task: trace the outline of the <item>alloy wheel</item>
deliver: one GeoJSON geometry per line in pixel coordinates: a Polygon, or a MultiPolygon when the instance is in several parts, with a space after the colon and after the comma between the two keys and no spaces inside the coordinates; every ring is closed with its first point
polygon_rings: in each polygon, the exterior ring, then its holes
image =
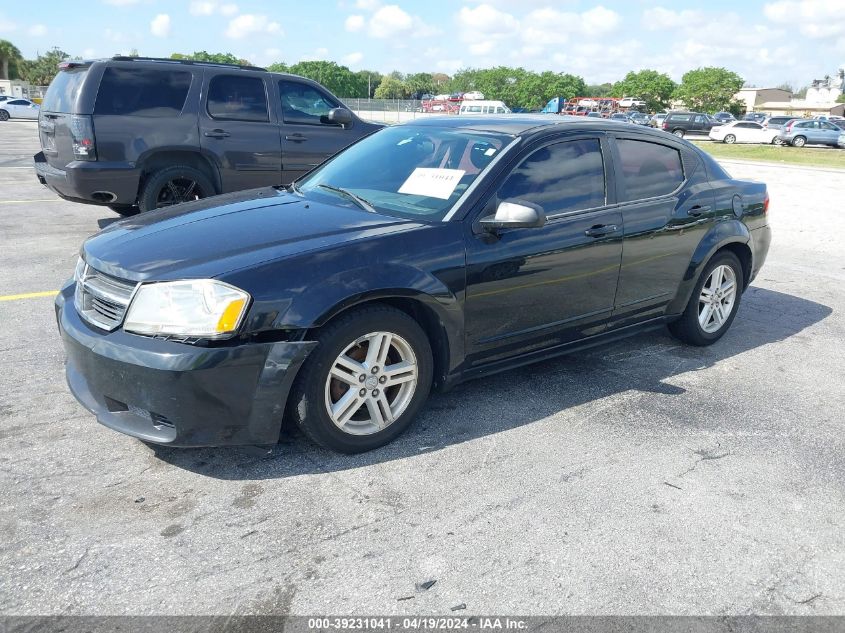
{"type": "Polygon", "coordinates": [[[325,386],[325,404],[329,417],[341,431],[354,435],[371,435],[384,429],[400,417],[412,400],[417,387],[418,369],[416,357],[410,344],[398,334],[387,332],[372,332],[359,338],[344,349],[332,364],[325,386]]]}
{"type": "Polygon", "coordinates": [[[734,308],[737,288],[735,272],[732,267],[723,264],[716,267],[710,274],[701,290],[699,301],[698,318],[699,324],[704,332],[711,334],[719,330],[728,320],[734,308]]]}
{"type": "Polygon", "coordinates": [[[185,202],[201,199],[204,195],[196,181],[190,178],[174,178],[166,183],[159,192],[156,202],[156,208],[166,207],[185,202]]]}

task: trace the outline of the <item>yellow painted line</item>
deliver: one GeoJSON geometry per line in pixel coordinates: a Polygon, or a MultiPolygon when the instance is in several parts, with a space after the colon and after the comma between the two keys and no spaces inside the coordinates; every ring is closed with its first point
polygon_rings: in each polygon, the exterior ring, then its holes
{"type": "Polygon", "coordinates": [[[57,291],[44,291],[42,292],[38,292],[9,295],[0,296],[0,301],[11,301],[34,298],[47,297],[52,297],[59,293],[57,291]]]}
{"type": "Polygon", "coordinates": [[[25,200],[6,200],[0,201],[0,204],[16,204],[36,202],[57,202],[63,200],[60,198],[56,198],[54,199],[47,199],[25,200]]]}

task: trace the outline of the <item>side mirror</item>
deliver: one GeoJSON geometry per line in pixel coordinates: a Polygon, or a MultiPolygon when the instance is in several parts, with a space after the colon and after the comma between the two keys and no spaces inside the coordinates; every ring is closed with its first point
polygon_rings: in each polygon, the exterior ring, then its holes
{"type": "Polygon", "coordinates": [[[544,226],[546,219],[545,213],[539,205],[522,201],[509,202],[505,200],[498,205],[495,215],[480,219],[480,225],[484,231],[493,232],[507,228],[535,228],[544,226]]]}
{"type": "Polygon", "coordinates": [[[353,115],[348,109],[341,107],[330,109],[327,117],[328,123],[339,125],[345,129],[353,123],[353,115]]]}

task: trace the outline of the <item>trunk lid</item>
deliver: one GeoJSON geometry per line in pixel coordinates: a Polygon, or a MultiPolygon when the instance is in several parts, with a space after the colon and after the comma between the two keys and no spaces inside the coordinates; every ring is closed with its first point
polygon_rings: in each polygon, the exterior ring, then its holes
{"type": "Polygon", "coordinates": [[[39,120],[39,135],[41,147],[47,162],[50,166],[62,170],[71,162],[78,159],[74,152],[74,130],[78,133],[81,120],[84,127],[86,119],[90,121],[90,115],[79,113],[78,102],[82,86],[90,68],[89,64],[69,62],[63,62],[59,67],[59,71],[49,86],[41,106],[39,120]]]}

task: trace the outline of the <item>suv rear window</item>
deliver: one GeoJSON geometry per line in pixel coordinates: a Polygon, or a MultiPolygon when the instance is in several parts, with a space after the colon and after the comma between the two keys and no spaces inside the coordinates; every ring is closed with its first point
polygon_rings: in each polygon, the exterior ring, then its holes
{"type": "Polygon", "coordinates": [[[88,67],[80,67],[59,71],[50,84],[41,106],[42,110],[50,112],[67,113],[73,113],[76,100],[81,86],[88,72],[88,67]]]}
{"type": "Polygon", "coordinates": [[[178,71],[137,68],[109,67],[104,71],[94,108],[95,115],[128,115],[150,117],[167,117],[179,115],[183,109],[191,82],[191,73],[186,71],[178,71]]]}
{"type": "Polygon", "coordinates": [[[666,195],[676,190],[684,180],[683,169],[679,150],[657,143],[627,139],[618,139],[617,144],[622,166],[623,190],[620,201],[631,201],[666,195]]]}
{"type": "Polygon", "coordinates": [[[258,77],[227,75],[219,75],[212,78],[209,85],[209,91],[207,105],[208,112],[213,118],[249,121],[269,121],[268,110],[268,103],[263,79],[258,77]]]}

